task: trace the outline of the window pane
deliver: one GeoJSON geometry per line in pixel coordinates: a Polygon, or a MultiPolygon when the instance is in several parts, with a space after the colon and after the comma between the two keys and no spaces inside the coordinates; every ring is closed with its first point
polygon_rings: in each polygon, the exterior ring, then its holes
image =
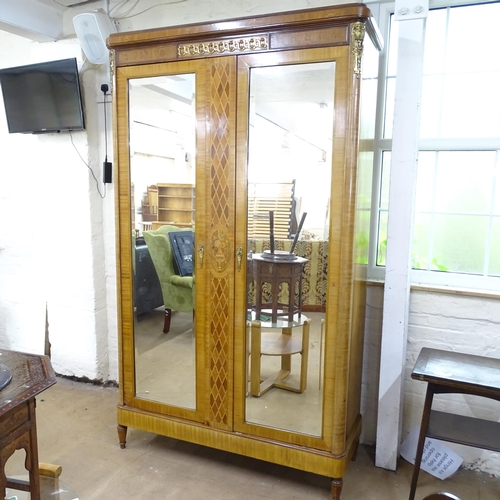
{"type": "Polygon", "coordinates": [[[380,200],[379,207],[382,209],[388,209],[389,199],[390,168],[391,162],[391,152],[385,151],[382,157],[382,166],[381,183],[380,200]]]}
{"type": "Polygon", "coordinates": [[[395,90],[395,78],[388,78],[386,85],[386,99],[385,104],[384,127],[384,138],[391,138],[393,129],[394,110],[395,90]]]}
{"type": "Polygon", "coordinates": [[[487,91],[484,87],[486,81],[488,88],[495,89],[500,88],[500,72],[488,72],[484,71],[481,73],[448,75],[444,77],[442,100],[442,119],[440,137],[455,138],[467,137],[472,138],[481,138],[498,137],[500,133],[500,93],[487,91]]]}
{"type": "Polygon", "coordinates": [[[371,205],[372,189],[373,158],[373,152],[368,151],[359,153],[358,166],[358,185],[357,200],[358,208],[370,210],[371,205]]]}
{"type": "Polygon", "coordinates": [[[451,8],[448,37],[448,51],[446,61],[446,72],[464,72],[464,61],[467,61],[467,72],[482,71],[486,68],[500,70],[500,58],[493,54],[498,54],[500,47],[500,38],[496,29],[485,29],[485,20],[490,19],[497,19],[500,15],[500,4],[496,2],[491,4],[451,8]]]}
{"type": "Polygon", "coordinates": [[[485,81],[488,88],[500,88],[500,58],[496,56],[500,51],[500,37],[497,30],[484,30],[484,19],[500,14],[500,3],[492,4],[450,8],[430,11],[426,25],[424,56],[424,72],[422,90],[422,105],[420,135],[423,138],[495,138],[500,136],[500,93],[485,91],[485,81]]]}
{"type": "Polygon", "coordinates": [[[415,219],[413,233],[412,256],[412,268],[419,269],[428,270],[428,260],[429,238],[431,231],[431,214],[416,214],[415,219]]]}
{"type": "Polygon", "coordinates": [[[420,138],[434,138],[439,137],[440,133],[442,98],[442,90],[443,80],[442,76],[437,76],[424,76],[422,82],[422,97],[420,123],[420,138]]]}
{"type": "MultiPolygon", "coordinates": [[[[500,163],[497,167],[497,170],[495,186],[495,195],[493,213],[496,215],[500,215],[500,163]]],[[[497,156],[497,164],[500,160],[497,156]]],[[[500,152],[497,152],[497,154],[500,153],[500,152]]]]}
{"type": "Polygon", "coordinates": [[[355,234],[355,249],[354,262],[357,264],[368,264],[368,250],[369,242],[370,220],[370,210],[358,210],[356,215],[355,234]]]}
{"type": "Polygon", "coordinates": [[[388,65],[387,76],[392,77],[396,75],[397,63],[398,44],[399,22],[395,22],[393,16],[391,16],[391,21],[389,41],[388,52],[388,65]]]}
{"type": "Polygon", "coordinates": [[[370,144],[366,146],[363,142],[359,145],[362,150],[366,150],[368,147],[373,151],[373,139],[375,135],[375,122],[377,98],[377,90],[378,80],[363,80],[362,87],[361,110],[360,131],[360,140],[370,139],[370,144]]]}
{"type": "MultiPolygon", "coordinates": [[[[500,139],[500,93],[492,89],[500,88],[500,36],[497,30],[485,29],[485,19],[497,19],[500,15],[500,2],[488,4],[451,7],[431,10],[426,21],[420,123],[420,145],[424,150],[419,152],[415,204],[415,213],[412,248],[412,266],[417,269],[500,276],[500,151],[483,150],[471,151],[471,148],[499,147],[494,141],[500,139]]],[[[383,137],[387,139],[392,137],[397,64],[398,27],[400,23],[393,22],[391,26],[386,79],[386,95],[383,137]]],[[[379,230],[377,249],[377,265],[385,265],[386,254],[389,193],[390,151],[383,151],[380,177],[379,230]]],[[[387,148],[388,141],[381,141],[382,149],[387,148]]]]}
{"type": "Polygon", "coordinates": [[[500,276],[500,217],[494,217],[492,223],[492,236],[490,256],[489,267],[488,275],[500,276]]]}
{"type": "Polygon", "coordinates": [[[380,211],[379,214],[378,243],[377,241],[377,266],[385,266],[386,260],[387,237],[387,233],[388,211],[380,211]]]}
{"type": "Polygon", "coordinates": [[[416,212],[427,212],[431,211],[433,207],[434,191],[434,184],[436,153],[434,152],[420,152],[418,158],[417,185],[416,189],[415,208],[416,212]]]}
{"type": "Polygon", "coordinates": [[[445,57],[446,37],[447,32],[446,27],[448,15],[448,9],[430,10],[426,23],[424,56],[424,74],[440,73],[443,70],[445,57]]]}
{"type": "Polygon", "coordinates": [[[431,261],[445,267],[447,271],[483,274],[486,239],[488,224],[488,217],[484,216],[456,215],[434,215],[433,250],[431,256],[431,261]]]}
{"type": "Polygon", "coordinates": [[[436,183],[436,190],[435,211],[441,211],[468,212],[490,214],[495,152],[439,152],[436,183]]]}

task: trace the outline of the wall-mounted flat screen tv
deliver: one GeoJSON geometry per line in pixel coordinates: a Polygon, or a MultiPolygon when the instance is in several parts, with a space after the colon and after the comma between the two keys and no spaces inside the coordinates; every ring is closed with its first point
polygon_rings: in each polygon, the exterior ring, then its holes
{"type": "Polygon", "coordinates": [[[4,69],[0,69],[0,79],[9,133],[45,133],[84,129],[84,117],[79,79],[76,58],[71,58],[4,69]]]}

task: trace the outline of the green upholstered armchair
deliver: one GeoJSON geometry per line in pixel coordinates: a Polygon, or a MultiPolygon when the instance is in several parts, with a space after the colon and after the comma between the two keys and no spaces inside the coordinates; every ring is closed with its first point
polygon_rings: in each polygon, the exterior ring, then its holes
{"type": "Polygon", "coordinates": [[[171,311],[193,312],[194,308],[194,281],[192,276],[181,276],[177,274],[174,265],[174,257],[171,244],[168,233],[172,231],[179,231],[183,229],[169,225],[163,225],[156,230],[144,231],[143,235],[160,282],[165,308],[164,333],[168,333],[170,328],[171,316],[171,311]]]}

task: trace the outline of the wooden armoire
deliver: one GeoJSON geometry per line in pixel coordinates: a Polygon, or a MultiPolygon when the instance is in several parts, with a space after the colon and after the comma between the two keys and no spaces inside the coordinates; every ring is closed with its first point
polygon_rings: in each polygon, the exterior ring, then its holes
{"type": "MultiPolygon", "coordinates": [[[[331,477],[333,499],[340,499],[343,476],[350,460],[355,456],[361,430],[360,402],[366,279],[367,231],[369,227],[369,201],[377,59],[382,44],[368,8],[362,4],[350,4],[261,16],[114,34],[107,40],[112,56],[116,176],[120,381],[118,430],[121,447],[125,446],[127,427],[135,428],[331,477]],[[195,299],[192,313],[172,310],[170,331],[163,333],[163,307],[139,315],[134,301],[135,245],[145,231],[160,231],[141,224],[140,201],[148,186],[162,183],[195,185],[194,235],[192,292],[195,299]],[[281,183],[295,180],[296,221],[306,212],[304,228],[296,228],[295,244],[270,237],[257,241],[248,234],[248,186],[253,183],[281,183]],[[273,260],[301,257],[303,277],[300,288],[269,290],[264,283],[264,294],[299,294],[298,313],[290,323],[286,309],[274,324],[267,315],[256,317],[251,307],[256,294],[251,265],[256,247],[271,271],[279,268],[273,260]],[[250,380],[265,385],[265,390],[250,391],[250,380]],[[131,184],[135,191],[135,207],[131,204],[131,184]]],[[[169,265],[155,262],[159,280],[181,285],[186,278],[164,272],[169,265]]]]}

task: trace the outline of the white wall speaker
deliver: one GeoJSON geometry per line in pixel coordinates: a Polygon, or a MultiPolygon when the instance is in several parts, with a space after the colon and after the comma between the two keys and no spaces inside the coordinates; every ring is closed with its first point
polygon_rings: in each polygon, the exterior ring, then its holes
{"type": "Polygon", "coordinates": [[[73,19],[74,28],[81,47],[85,55],[90,62],[94,64],[101,64],[108,63],[109,59],[109,52],[106,44],[106,40],[110,34],[116,32],[116,28],[108,15],[103,12],[91,12],[76,15],[73,19]]]}

